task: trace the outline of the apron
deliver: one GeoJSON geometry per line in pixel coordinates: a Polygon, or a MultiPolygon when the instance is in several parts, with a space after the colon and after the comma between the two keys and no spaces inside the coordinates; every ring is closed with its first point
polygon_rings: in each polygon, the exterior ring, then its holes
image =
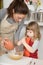
{"type": "Polygon", "coordinates": [[[6,14],[4,18],[1,22],[1,31],[0,31],[2,39],[7,38],[13,43],[14,43],[14,34],[18,28],[18,23],[15,23],[11,24],[5,19],[9,16],[6,14]]]}

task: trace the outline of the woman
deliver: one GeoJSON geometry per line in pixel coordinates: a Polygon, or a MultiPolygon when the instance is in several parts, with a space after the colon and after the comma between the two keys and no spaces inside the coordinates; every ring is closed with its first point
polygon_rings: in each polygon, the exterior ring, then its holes
{"type": "MultiPolygon", "coordinates": [[[[13,43],[18,41],[19,39],[20,32],[24,25],[23,19],[27,16],[28,13],[29,15],[29,10],[24,1],[25,0],[14,0],[6,10],[6,13],[4,18],[1,22],[1,35],[2,39],[7,38],[8,39],[13,43]],[[14,40],[15,38],[15,42],[14,40]]],[[[2,12],[0,9],[0,13],[3,13],[2,12]]],[[[1,18],[2,17],[4,16],[1,14],[1,18]]]]}

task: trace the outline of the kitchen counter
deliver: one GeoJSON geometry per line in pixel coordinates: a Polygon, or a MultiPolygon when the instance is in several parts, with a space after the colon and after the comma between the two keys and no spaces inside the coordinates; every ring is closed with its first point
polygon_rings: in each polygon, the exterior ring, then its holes
{"type": "Polygon", "coordinates": [[[43,65],[43,60],[35,59],[27,57],[24,57],[24,56],[19,60],[13,60],[8,57],[8,54],[3,54],[5,55],[0,56],[0,65],[30,65],[34,65],[33,63],[36,62],[35,63],[35,65],[41,65],[43,65]],[[29,64],[30,62],[31,61],[33,62],[30,64],[29,64]]]}

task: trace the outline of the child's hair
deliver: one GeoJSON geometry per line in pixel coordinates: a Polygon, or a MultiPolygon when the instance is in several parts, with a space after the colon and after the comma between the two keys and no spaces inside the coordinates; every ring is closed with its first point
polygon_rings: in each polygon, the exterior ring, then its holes
{"type": "Polygon", "coordinates": [[[13,12],[13,9],[15,13],[25,14],[25,15],[30,13],[29,10],[29,9],[24,1],[25,0],[13,0],[13,1],[7,9],[8,15],[11,16],[12,16],[13,12]]]}
{"type": "Polygon", "coordinates": [[[40,40],[41,37],[40,30],[38,23],[35,22],[37,21],[32,21],[27,25],[26,30],[27,33],[27,30],[33,30],[34,34],[35,34],[35,38],[38,38],[40,40]]]}

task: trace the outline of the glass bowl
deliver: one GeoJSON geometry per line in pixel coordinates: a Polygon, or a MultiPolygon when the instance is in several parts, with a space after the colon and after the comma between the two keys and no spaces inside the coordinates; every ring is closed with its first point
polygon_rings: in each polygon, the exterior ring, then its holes
{"type": "Polygon", "coordinates": [[[16,52],[16,50],[13,50],[8,53],[8,57],[14,60],[18,60],[22,58],[23,56],[23,52],[22,51],[16,52]]]}

